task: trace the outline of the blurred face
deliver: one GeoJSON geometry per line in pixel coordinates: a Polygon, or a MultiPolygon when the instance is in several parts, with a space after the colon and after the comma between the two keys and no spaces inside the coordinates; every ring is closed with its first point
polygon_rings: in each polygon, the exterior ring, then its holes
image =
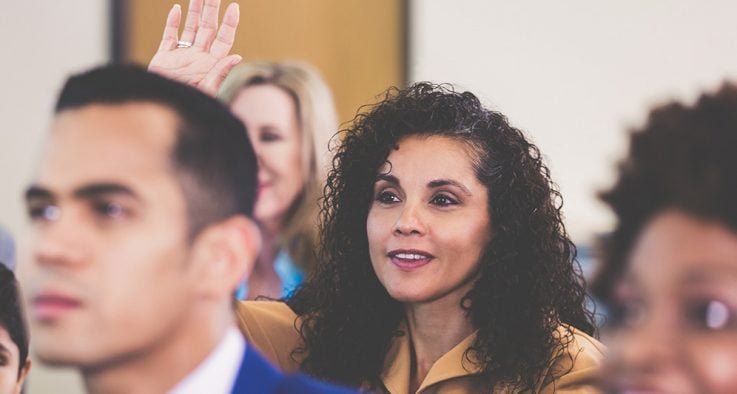
{"type": "Polygon", "coordinates": [[[483,250],[490,238],[490,225],[487,190],[476,178],[470,157],[470,149],[460,142],[444,137],[433,136],[429,137],[408,137],[400,141],[399,148],[391,152],[384,167],[380,169],[374,188],[374,200],[368,213],[367,230],[371,261],[378,278],[393,298],[404,303],[429,303],[448,296],[462,297],[472,286],[483,250]]]}
{"type": "Polygon", "coordinates": [[[25,363],[19,375],[19,350],[16,344],[14,343],[6,329],[0,326],[0,394],[16,394],[20,393],[21,388],[30,364],[25,363]]]}
{"type": "Polygon", "coordinates": [[[254,213],[256,219],[270,227],[278,230],[282,225],[288,211],[302,190],[304,182],[302,163],[302,146],[300,128],[295,100],[284,90],[271,84],[248,86],[240,92],[231,103],[231,109],[245,124],[259,162],[259,184],[258,195],[254,213]]]}
{"type": "Polygon", "coordinates": [[[194,300],[193,291],[197,281],[188,263],[188,238],[185,202],[181,189],[173,174],[170,151],[175,139],[176,118],[173,112],[157,104],[135,103],[119,105],[91,105],[61,112],[55,119],[49,141],[35,183],[27,192],[26,203],[31,222],[30,259],[24,266],[24,293],[28,306],[34,349],[41,360],[53,364],[72,365],[84,368],[112,364],[143,354],[163,343],[181,327],[194,300]]]}
{"type": "Polygon", "coordinates": [[[737,386],[737,277],[737,234],[715,222],[709,222],[675,211],[666,211],[653,218],[644,228],[631,254],[627,274],[616,290],[615,327],[609,337],[610,353],[605,375],[612,392],[734,393],[737,386]]]}

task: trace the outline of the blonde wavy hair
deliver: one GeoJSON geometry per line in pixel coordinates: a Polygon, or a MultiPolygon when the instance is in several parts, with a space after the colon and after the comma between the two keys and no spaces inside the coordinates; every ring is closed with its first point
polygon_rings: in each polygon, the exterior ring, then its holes
{"type": "Polygon", "coordinates": [[[278,238],[278,247],[287,251],[292,259],[302,268],[309,272],[314,266],[316,258],[315,252],[318,240],[318,229],[317,222],[319,203],[330,157],[328,146],[330,138],[337,132],[338,124],[334,101],[329,87],[316,69],[305,63],[290,61],[288,62],[258,62],[242,64],[233,69],[223,83],[218,96],[221,101],[230,104],[243,89],[256,85],[273,85],[286,91],[295,101],[300,130],[303,176],[304,183],[302,191],[291,205],[282,232],[278,238]]]}

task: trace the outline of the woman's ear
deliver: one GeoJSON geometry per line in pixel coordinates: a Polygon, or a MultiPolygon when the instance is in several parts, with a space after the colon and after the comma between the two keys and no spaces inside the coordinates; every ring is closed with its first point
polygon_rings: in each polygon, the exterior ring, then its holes
{"type": "Polygon", "coordinates": [[[20,394],[22,391],[23,385],[26,379],[31,368],[32,364],[30,357],[28,357],[23,365],[20,370],[15,389],[15,394],[20,394]]]}
{"type": "Polygon", "coordinates": [[[198,236],[193,247],[193,259],[191,263],[196,265],[196,283],[202,295],[209,297],[230,297],[242,281],[250,276],[261,248],[261,234],[256,224],[250,219],[242,215],[238,215],[209,226],[198,236]]]}

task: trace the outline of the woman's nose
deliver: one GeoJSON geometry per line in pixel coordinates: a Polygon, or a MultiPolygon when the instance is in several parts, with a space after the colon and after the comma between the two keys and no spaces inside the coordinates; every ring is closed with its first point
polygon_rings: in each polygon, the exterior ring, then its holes
{"type": "Polygon", "coordinates": [[[410,235],[415,234],[420,235],[424,235],[426,229],[419,204],[409,202],[405,202],[401,208],[399,215],[395,223],[393,232],[397,235],[410,235]]]}

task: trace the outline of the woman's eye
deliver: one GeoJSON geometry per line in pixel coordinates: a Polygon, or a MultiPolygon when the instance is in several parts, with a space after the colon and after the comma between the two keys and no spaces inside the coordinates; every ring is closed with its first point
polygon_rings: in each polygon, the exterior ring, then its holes
{"type": "Polygon", "coordinates": [[[393,193],[388,191],[382,191],[377,195],[376,200],[377,201],[381,203],[388,204],[394,203],[400,201],[398,197],[393,193]]]}
{"type": "Polygon", "coordinates": [[[121,204],[113,202],[103,202],[101,203],[97,203],[93,205],[93,209],[96,214],[105,218],[112,219],[119,219],[124,217],[127,213],[125,209],[121,204]]]}
{"type": "Polygon", "coordinates": [[[609,311],[609,324],[614,328],[631,328],[640,325],[644,320],[646,316],[646,310],[645,306],[642,302],[634,300],[629,300],[620,302],[612,306],[609,311]]]}
{"type": "Polygon", "coordinates": [[[699,328],[711,330],[722,330],[730,327],[735,324],[735,319],[734,314],[730,307],[724,302],[716,300],[710,300],[698,303],[693,306],[687,311],[689,322],[699,328]]]}
{"type": "Polygon", "coordinates": [[[281,139],[281,136],[274,132],[269,131],[265,131],[261,133],[259,137],[261,142],[272,142],[277,141],[281,139]]]}
{"type": "Polygon", "coordinates": [[[28,208],[28,212],[29,218],[33,221],[53,221],[59,218],[60,214],[60,210],[57,206],[49,204],[50,205],[33,206],[28,208]]]}
{"type": "Polygon", "coordinates": [[[439,206],[443,206],[454,205],[458,203],[455,199],[443,194],[439,194],[439,195],[434,196],[431,201],[432,204],[439,206]]]}

